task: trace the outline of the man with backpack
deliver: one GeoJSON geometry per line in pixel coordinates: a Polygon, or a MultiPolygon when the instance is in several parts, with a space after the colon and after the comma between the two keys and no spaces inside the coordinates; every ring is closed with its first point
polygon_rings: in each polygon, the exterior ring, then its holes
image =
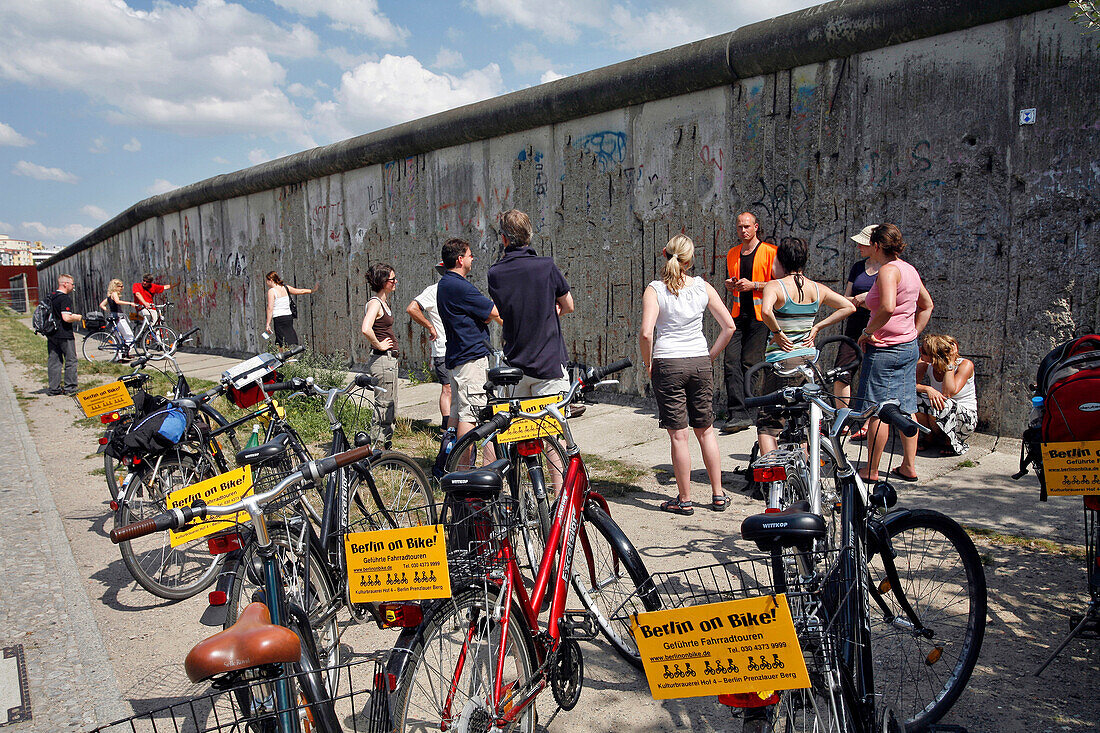
{"type": "Polygon", "coordinates": [[[75,287],[73,276],[66,274],[58,276],[57,290],[49,296],[49,304],[55,323],[54,328],[46,327],[50,332],[45,334],[47,339],[47,367],[49,384],[47,394],[52,395],[66,394],[71,395],[77,391],[77,356],[73,324],[81,321],[82,315],[73,312],[73,302],[71,294],[75,287]],[[64,385],[62,388],[62,371],[64,371],[64,385]]]}

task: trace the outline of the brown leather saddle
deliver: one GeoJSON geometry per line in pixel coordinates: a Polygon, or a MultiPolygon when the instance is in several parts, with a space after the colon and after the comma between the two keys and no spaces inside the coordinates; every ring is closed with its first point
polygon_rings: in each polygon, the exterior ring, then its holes
{"type": "Polygon", "coordinates": [[[296,633],[285,627],[272,624],[269,611],[264,603],[254,602],[247,606],[238,619],[232,626],[198,643],[188,654],[184,663],[186,673],[191,682],[199,682],[223,674],[268,664],[299,662],[301,655],[301,643],[296,633]]]}

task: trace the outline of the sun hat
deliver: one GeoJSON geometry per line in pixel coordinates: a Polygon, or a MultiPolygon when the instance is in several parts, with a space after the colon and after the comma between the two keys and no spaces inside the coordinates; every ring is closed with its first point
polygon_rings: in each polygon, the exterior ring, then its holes
{"type": "Polygon", "coordinates": [[[870,236],[872,232],[879,224],[873,224],[865,227],[858,233],[850,238],[862,246],[870,246],[870,236]]]}

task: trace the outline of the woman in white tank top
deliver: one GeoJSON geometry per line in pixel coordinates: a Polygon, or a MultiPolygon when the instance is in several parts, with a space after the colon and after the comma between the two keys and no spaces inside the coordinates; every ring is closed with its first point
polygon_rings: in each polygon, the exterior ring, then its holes
{"type": "Polygon", "coordinates": [[[687,274],[692,265],[694,248],[691,238],[677,234],[664,248],[666,263],[661,279],[650,283],[644,293],[640,343],[642,364],[651,380],[658,407],[659,425],[668,431],[671,443],[671,458],[679,496],[663,503],[661,509],[675,514],[690,515],[694,513],[690,492],[690,459],[688,426],[692,428],[700,445],[712,490],[711,509],[723,512],[728,504],[721,482],[720,456],[713,426],[713,386],[711,362],[722,352],[735,331],[733,319],[716,290],[704,280],[687,274]],[[702,330],[703,313],[708,309],[722,329],[714,344],[709,347],[702,330]]]}
{"type": "Polygon", "coordinates": [[[944,454],[961,456],[970,449],[966,440],[977,426],[977,404],[973,362],[960,356],[957,341],[953,336],[928,334],[921,339],[920,360],[917,366],[917,411],[914,418],[933,431],[930,437],[944,444],[944,454]],[[929,384],[921,384],[926,376],[929,384]]]}
{"type": "Polygon", "coordinates": [[[274,331],[276,346],[296,345],[300,342],[293,326],[293,316],[289,295],[312,294],[316,289],[290,287],[284,283],[276,271],[270,271],[266,276],[265,282],[267,286],[266,299],[266,325],[263,333],[265,338],[274,331]]]}

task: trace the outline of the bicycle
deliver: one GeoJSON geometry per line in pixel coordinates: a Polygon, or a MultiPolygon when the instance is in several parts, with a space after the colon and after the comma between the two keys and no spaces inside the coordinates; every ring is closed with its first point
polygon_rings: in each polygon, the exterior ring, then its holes
{"type": "MultiPolygon", "coordinates": [[[[168,355],[174,354],[181,340],[172,329],[163,325],[163,314],[158,320],[158,325],[150,325],[150,319],[143,319],[142,323],[135,333],[132,342],[128,343],[122,334],[117,321],[112,321],[111,328],[87,334],[82,341],[81,350],[85,360],[90,362],[106,360],[112,362],[122,361],[132,348],[140,355],[156,360],[161,359],[168,355]]],[[[165,310],[174,304],[170,302],[153,306],[159,310],[165,310]]]]}
{"type": "Polygon", "coordinates": [[[237,624],[195,645],[184,664],[192,682],[211,681],[217,692],[128,718],[96,729],[138,731],[138,723],[147,723],[150,730],[246,730],[267,733],[298,733],[315,730],[325,733],[343,732],[342,719],[358,730],[380,730],[373,721],[385,719],[384,698],[375,695],[376,682],[383,669],[374,660],[365,659],[327,667],[315,643],[307,608],[324,591],[307,576],[287,583],[267,518],[278,504],[295,501],[291,491],[371,456],[370,447],[361,447],[304,464],[286,476],[273,476],[253,486],[253,494],[228,506],[208,506],[202,503],[178,508],[112,531],[111,540],[119,543],[157,532],[180,529],[194,520],[246,513],[256,539],[263,601],[251,604],[237,624]],[[354,696],[367,697],[365,717],[354,696]],[[353,672],[362,680],[366,671],[367,684],[355,685],[353,672]]]}
{"type": "Polygon", "coordinates": [[[502,495],[509,461],[503,458],[481,469],[450,474],[441,479],[452,597],[441,601],[401,604],[397,616],[411,619],[397,640],[387,665],[387,679],[392,680],[390,728],[398,730],[449,729],[534,730],[535,701],[541,690],[551,686],[557,704],[568,711],[577,703],[583,683],[583,661],[577,640],[593,640],[601,630],[618,652],[639,663],[628,626],[618,621],[636,610],[654,610],[657,602],[643,591],[649,574],[634,546],[606,511],[606,503],[588,484],[585,467],[562,410],[578,395],[631,362],[624,361],[585,372],[561,399],[532,414],[513,409],[494,416],[489,424],[502,431],[516,418],[538,420],[549,416],[562,426],[568,459],[562,491],[532,590],[528,591],[521,575],[512,541],[520,511],[516,500],[502,495]],[[587,611],[565,610],[570,575],[587,611]],[[571,574],[573,553],[579,538],[584,559],[579,573],[571,574]],[[551,598],[545,627],[538,624],[545,598],[551,598]]]}
{"type": "Polygon", "coordinates": [[[748,406],[809,404],[834,419],[827,434],[837,461],[836,472],[839,494],[839,544],[823,552],[814,550],[824,544],[829,531],[824,517],[797,504],[786,510],[755,515],[742,523],[742,537],[767,552],[776,592],[803,589],[811,594],[796,614],[827,631],[818,645],[805,650],[820,664],[810,692],[782,693],[777,705],[745,710],[745,730],[803,719],[812,712],[816,723],[830,730],[877,730],[895,715],[907,730],[923,730],[943,716],[961,695],[980,653],[985,628],[986,586],[981,560],[970,538],[958,524],[939,512],[924,509],[887,511],[897,503],[896,491],[885,481],[868,491],[839,444],[842,427],[854,421],[860,424],[874,414],[897,429],[913,435],[920,427],[891,403],[869,407],[860,413],[834,408],[820,384],[808,384],[745,400],[748,406]]]}

